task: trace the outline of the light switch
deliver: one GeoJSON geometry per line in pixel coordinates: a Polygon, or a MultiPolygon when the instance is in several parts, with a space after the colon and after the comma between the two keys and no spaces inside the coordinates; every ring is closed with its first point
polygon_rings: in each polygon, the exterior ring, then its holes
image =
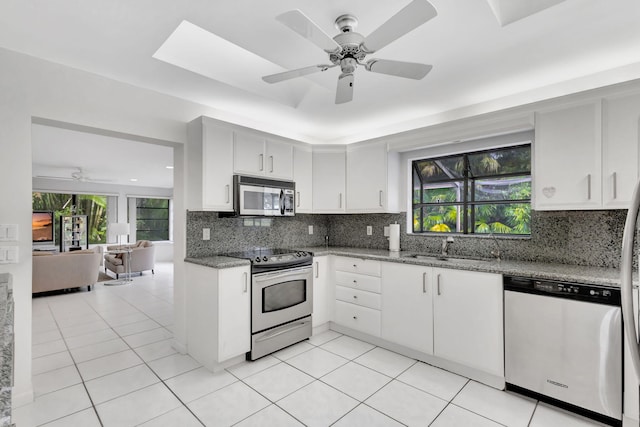
{"type": "Polygon", "coordinates": [[[210,228],[203,228],[203,232],[202,239],[205,240],[210,240],[210,228]]]}
{"type": "Polygon", "coordinates": [[[312,235],[314,231],[313,229],[313,225],[309,225],[308,228],[308,234],[311,235],[312,235]]]}
{"type": "Polygon", "coordinates": [[[18,263],[18,246],[4,246],[0,248],[0,263],[6,264],[11,263],[18,263]]]}
{"type": "Polygon", "coordinates": [[[18,224],[0,224],[0,241],[18,241],[18,224]]]}
{"type": "Polygon", "coordinates": [[[373,235],[372,234],[372,226],[367,226],[366,229],[366,234],[369,236],[373,235]]]}

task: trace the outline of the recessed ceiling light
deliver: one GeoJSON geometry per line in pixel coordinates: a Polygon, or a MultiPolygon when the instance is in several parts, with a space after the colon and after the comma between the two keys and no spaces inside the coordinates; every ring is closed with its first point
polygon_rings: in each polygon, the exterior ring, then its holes
{"type": "Polygon", "coordinates": [[[174,169],[174,166],[170,165],[168,165],[167,164],[166,169],[174,169]]]}
{"type": "Polygon", "coordinates": [[[132,182],[136,182],[139,180],[136,178],[131,178],[130,181],[132,182]]]}

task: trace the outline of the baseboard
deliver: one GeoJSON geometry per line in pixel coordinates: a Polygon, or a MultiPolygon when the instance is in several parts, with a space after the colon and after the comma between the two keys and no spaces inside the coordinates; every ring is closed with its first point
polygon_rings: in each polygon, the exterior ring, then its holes
{"type": "Polygon", "coordinates": [[[175,349],[178,353],[183,354],[187,354],[187,349],[186,345],[180,342],[174,338],[171,342],[171,347],[175,349]]]}
{"type": "Polygon", "coordinates": [[[11,399],[12,399],[12,408],[16,408],[32,403],[34,400],[34,394],[33,389],[20,393],[16,393],[14,388],[11,399]]]}

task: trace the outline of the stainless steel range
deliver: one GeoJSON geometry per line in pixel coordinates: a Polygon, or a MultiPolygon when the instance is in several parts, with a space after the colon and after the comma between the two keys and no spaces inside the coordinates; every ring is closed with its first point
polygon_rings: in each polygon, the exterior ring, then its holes
{"type": "Polygon", "coordinates": [[[252,286],[251,300],[252,312],[251,324],[252,346],[249,355],[251,361],[312,336],[311,317],[313,304],[312,273],[312,253],[287,249],[259,249],[252,251],[227,255],[251,260],[252,286]]]}

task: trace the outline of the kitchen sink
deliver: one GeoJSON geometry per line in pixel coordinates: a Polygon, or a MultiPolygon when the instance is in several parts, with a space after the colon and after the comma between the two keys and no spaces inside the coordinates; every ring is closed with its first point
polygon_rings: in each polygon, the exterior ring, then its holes
{"type": "Polygon", "coordinates": [[[469,264],[486,263],[492,260],[477,258],[460,258],[447,256],[420,254],[410,254],[403,257],[406,258],[410,258],[419,260],[432,261],[436,261],[447,262],[453,264],[469,264]]]}

